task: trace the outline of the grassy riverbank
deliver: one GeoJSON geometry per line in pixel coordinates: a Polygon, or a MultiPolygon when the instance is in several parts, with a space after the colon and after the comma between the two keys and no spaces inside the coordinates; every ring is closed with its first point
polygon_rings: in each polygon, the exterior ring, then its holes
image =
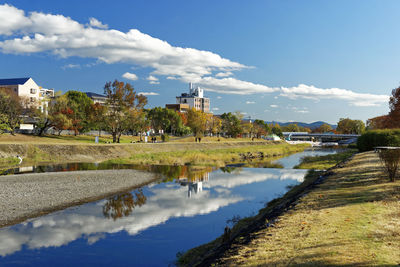
{"type": "MultiPolygon", "coordinates": [[[[354,265],[369,266],[374,265],[397,266],[400,262],[400,180],[391,183],[382,171],[381,164],[376,154],[372,152],[358,154],[344,165],[332,170],[323,182],[295,201],[289,209],[274,219],[272,226],[267,227],[267,218],[259,218],[263,227],[250,229],[247,233],[233,238],[231,242],[227,242],[224,248],[217,258],[213,258],[207,263],[222,266],[232,266],[243,265],[248,266],[261,265],[265,266],[312,265],[354,265]]],[[[205,245],[189,252],[180,261],[197,258],[201,259],[199,249],[213,251],[209,245],[205,245]]],[[[320,173],[315,173],[307,179],[316,179],[320,173]]],[[[267,206],[276,205],[283,200],[277,200],[267,206]]]]}
{"type": "Polygon", "coordinates": [[[297,169],[310,169],[325,170],[335,166],[339,163],[349,158],[358,151],[355,149],[349,149],[335,154],[319,156],[311,156],[303,157],[301,160],[300,164],[295,166],[294,168],[297,169]]]}
{"type": "Polygon", "coordinates": [[[133,154],[128,158],[121,158],[108,161],[114,163],[152,164],[167,165],[182,165],[186,164],[214,166],[224,166],[229,163],[237,163],[257,161],[267,161],[274,157],[281,156],[302,151],[309,146],[307,145],[289,145],[285,143],[270,143],[272,144],[267,144],[228,148],[210,149],[212,148],[162,152],[138,153],[133,154]]]}
{"type": "Polygon", "coordinates": [[[160,164],[170,164],[174,165],[193,164],[218,166],[222,166],[228,163],[235,163],[253,161],[267,161],[272,157],[280,156],[304,150],[308,146],[302,145],[291,145],[281,142],[257,141],[236,141],[214,141],[198,143],[188,142],[151,143],[99,144],[71,143],[32,143],[28,142],[6,143],[0,143],[0,167],[6,168],[16,163],[16,155],[20,155],[23,159],[23,165],[75,162],[100,162],[107,161],[119,163],[160,164]]]}

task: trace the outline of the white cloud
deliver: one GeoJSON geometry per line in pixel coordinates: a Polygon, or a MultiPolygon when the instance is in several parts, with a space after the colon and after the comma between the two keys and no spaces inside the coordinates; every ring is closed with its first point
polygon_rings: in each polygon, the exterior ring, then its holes
{"type": "Polygon", "coordinates": [[[159,84],[159,79],[157,77],[150,75],[146,78],[148,80],[150,84],[159,84]]]}
{"type": "Polygon", "coordinates": [[[221,110],[217,107],[214,108],[212,108],[212,110],[217,111],[221,110]]]}
{"type": "Polygon", "coordinates": [[[311,86],[301,84],[296,87],[287,88],[282,86],[281,91],[281,96],[287,97],[291,99],[295,99],[299,98],[316,100],[327,99],[334,99],[343,100],[348,102],[352,105],[360,107],[374,106],[378,106],[384,103],[387,103],[389,99],[389,96],[385,95],[366,94],[362,93],[356,93],[352,91],[343,89],[336,88],[326,89],[322,89],[311,86]]]}
{"type": "Polygon", "coordinates": [[[258,93],[269,93],[274,92],[279,90],[279,88],[273,88],[260,84],[256,84],[249,82],[240,80],[233,78],[227,78],[219,79],[212,77],[208,76],[206,77],[200,78],[194,82],[206,88],[206,90],[214,92],[229,94],[235,94],[244,95],[258,93]]]}
{"type": "Polygon", "coordinates": [[[0,5],[0,35],[9,35],[13,34],[13,32],[24,28],[30,25],[30,23],[31,23],[29,19],[25,17],[25,12],[7,4],[3,4],[5,5],[0,5]]]}
{"type": "Polygon", "coordinates": [[[215,75],[217,77],[228,77],[233,75],[233,73],[229,71],[227,72],[220,72],[215,75]]]}
{"type": "MultiPolygon", "coordinates": [[[[323,89],[301,84],[294,87],[273,87],[229,77],[235,72],[249,67],[238,62],[232,61],[212,52],[190,48],[176,47],[163,40],[151,36],[136,29],[131,29],[127,32],[107,28],[107,26],[95,18],[90,18],[89,25],[82,24],[69,17],[58,14],[47,14],[40,12],[32,12],[26,15],[24,11],[4,3],[0,8],[0,35],[4,37],[0,43],[0,52],[13,54],[50,53],[63,58],[73,57],[92,58],[108,64],[119,63],[127,63],[139,67],[152,69],[151,75],[165,76],[169,79],[175,79],[185,83],[190,82],[197,83],[209,91],[230,94],[244,95],[262,93],[280,92],[280,96],[295,99],[300,98],[317,100],[324,99],[344,100],[354,106],[361,107],[377,106],[388,102],[389,96],[385,95],[365,94],[337,88],[323,89]]],[[[159,84],[158,80],[150,80],[150,84],[159,84]]]]}
{"type": "Polygon", "coordinates": [[[273,104],[269,106],[272,108],[278,108],[278,105],[273,104]]]}
{"type": "Polygon", "coordinates": [[[138,78],[136,74],[127,72],[123,74],[122,77],[126,79],[132,80],[133,81],[138,80],[138,78]]]}
{"type": "Polygon", "coordinates": [[[169,76],[165,79],[172,80],[177,80],[177,78],[173,76],[169,76]]]}
{"type": "Polygon", "coordinates": [[[218,99],[222,99],[222,97],[220,96],[215,97],[218,99]]]}
{"type": "Polygon", "coordinates": [[[97,28],[106,29],[108,29],[108,25],[106,24],[104,24],[95,18],[94,19],[93,17],[89,19],[89,22],[90,26],[97,28]]]}
{"type": "Polygon", "coordinates": [[[255,104],[257,102],[251,101],[246,101],[246,104],[255,104]]]}
{"type": "Polygon", "coordinates": [[[61,68],[65,70],[66,69],[77,69],[81,68],[80,64],[68,64],[61,67],[61,68]]]}
{"type": "Polygon", "coordinates": [[[294,112],[299,113],[303,113],[301,114],[309,113],[309,111],[307,110],[297,110],[294,112]]]}
{"type": "Polygon", "coordinates": [[[91,18],[89,27],[84,25],[65,16],[33,12],[26,17],[24,11],[8,5],[0,5],[3,16],[0,16],[1,34],[6,35],[19,32],[20,37],[14,37],[0,42],[0,48],[3,53],[13,53],[18,54],[44,52],[50,52],[63,58],[75,56],[86,58],[95,58],[106,63],[129,63],[144,67],[154,68],[153,75],[174,76],[183,81],[199,78],[205,75],[209,75],[218,70],[226,72],[246,68],[246,66],[221,57],[220,55],[207,51],[172,46],[167,42],[143,33],[136,29],[132,29],[125,33],[114,29],[106,29],[104,25],[95,18],[91,18]],[[12,21],[3,21],[9,17],[18,17],[12,21]]]}
{"type": "Polygon", "coordinates": [[[159,95],[159,93],[153,92],[140,92],[137,94],[147,96],[152,96],[159,95]]]}

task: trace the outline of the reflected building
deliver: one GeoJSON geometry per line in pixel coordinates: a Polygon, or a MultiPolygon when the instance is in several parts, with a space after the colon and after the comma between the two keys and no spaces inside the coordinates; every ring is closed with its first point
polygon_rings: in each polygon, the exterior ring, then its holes
{"type": "Polygon", "coordinates": [[[185,171],[180,175],[181,176],[177,179],[181,186],[188,186],[188,198],[191,198],[193,194],[197,194],[203,191],[203,182],[209,181],[209,174],[212,170],[211,166],[205,168],[194,170],[189,168],[185,168],[185,171]]]}

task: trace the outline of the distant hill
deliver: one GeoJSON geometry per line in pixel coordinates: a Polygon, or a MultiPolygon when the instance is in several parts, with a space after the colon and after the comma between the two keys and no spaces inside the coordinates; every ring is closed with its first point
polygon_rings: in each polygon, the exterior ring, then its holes
{"type": "Polygon", "coordinates": [[[281,126],[286,126],[290,124],[297,124],[298,126],[305,127],[312,129],[318,128],[319,127],[324,124],[328,124],[329,125],[334,129],[336,129],[337,125],[333,125],[322,121],[312,122],[314,123],[295,122],[279,122],[273,121],[271,122],[267,121],[265,122],[269,124],[273,124],[277,123],[281,126]]]}

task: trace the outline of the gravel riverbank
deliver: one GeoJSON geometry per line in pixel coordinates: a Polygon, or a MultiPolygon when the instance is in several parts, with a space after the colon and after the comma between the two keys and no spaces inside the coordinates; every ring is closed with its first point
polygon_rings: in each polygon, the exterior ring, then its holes
{"type": "Polygon", "coordinates": [[[155,174],[134,170],[104,170],[100,171],[87,171],[43,173],[5,176],[0,176],[0,227],[20,222],[28,218],[40,216],[47,213],[87,202],[96,200],[146,184],[157,179],[155,174]]]}

